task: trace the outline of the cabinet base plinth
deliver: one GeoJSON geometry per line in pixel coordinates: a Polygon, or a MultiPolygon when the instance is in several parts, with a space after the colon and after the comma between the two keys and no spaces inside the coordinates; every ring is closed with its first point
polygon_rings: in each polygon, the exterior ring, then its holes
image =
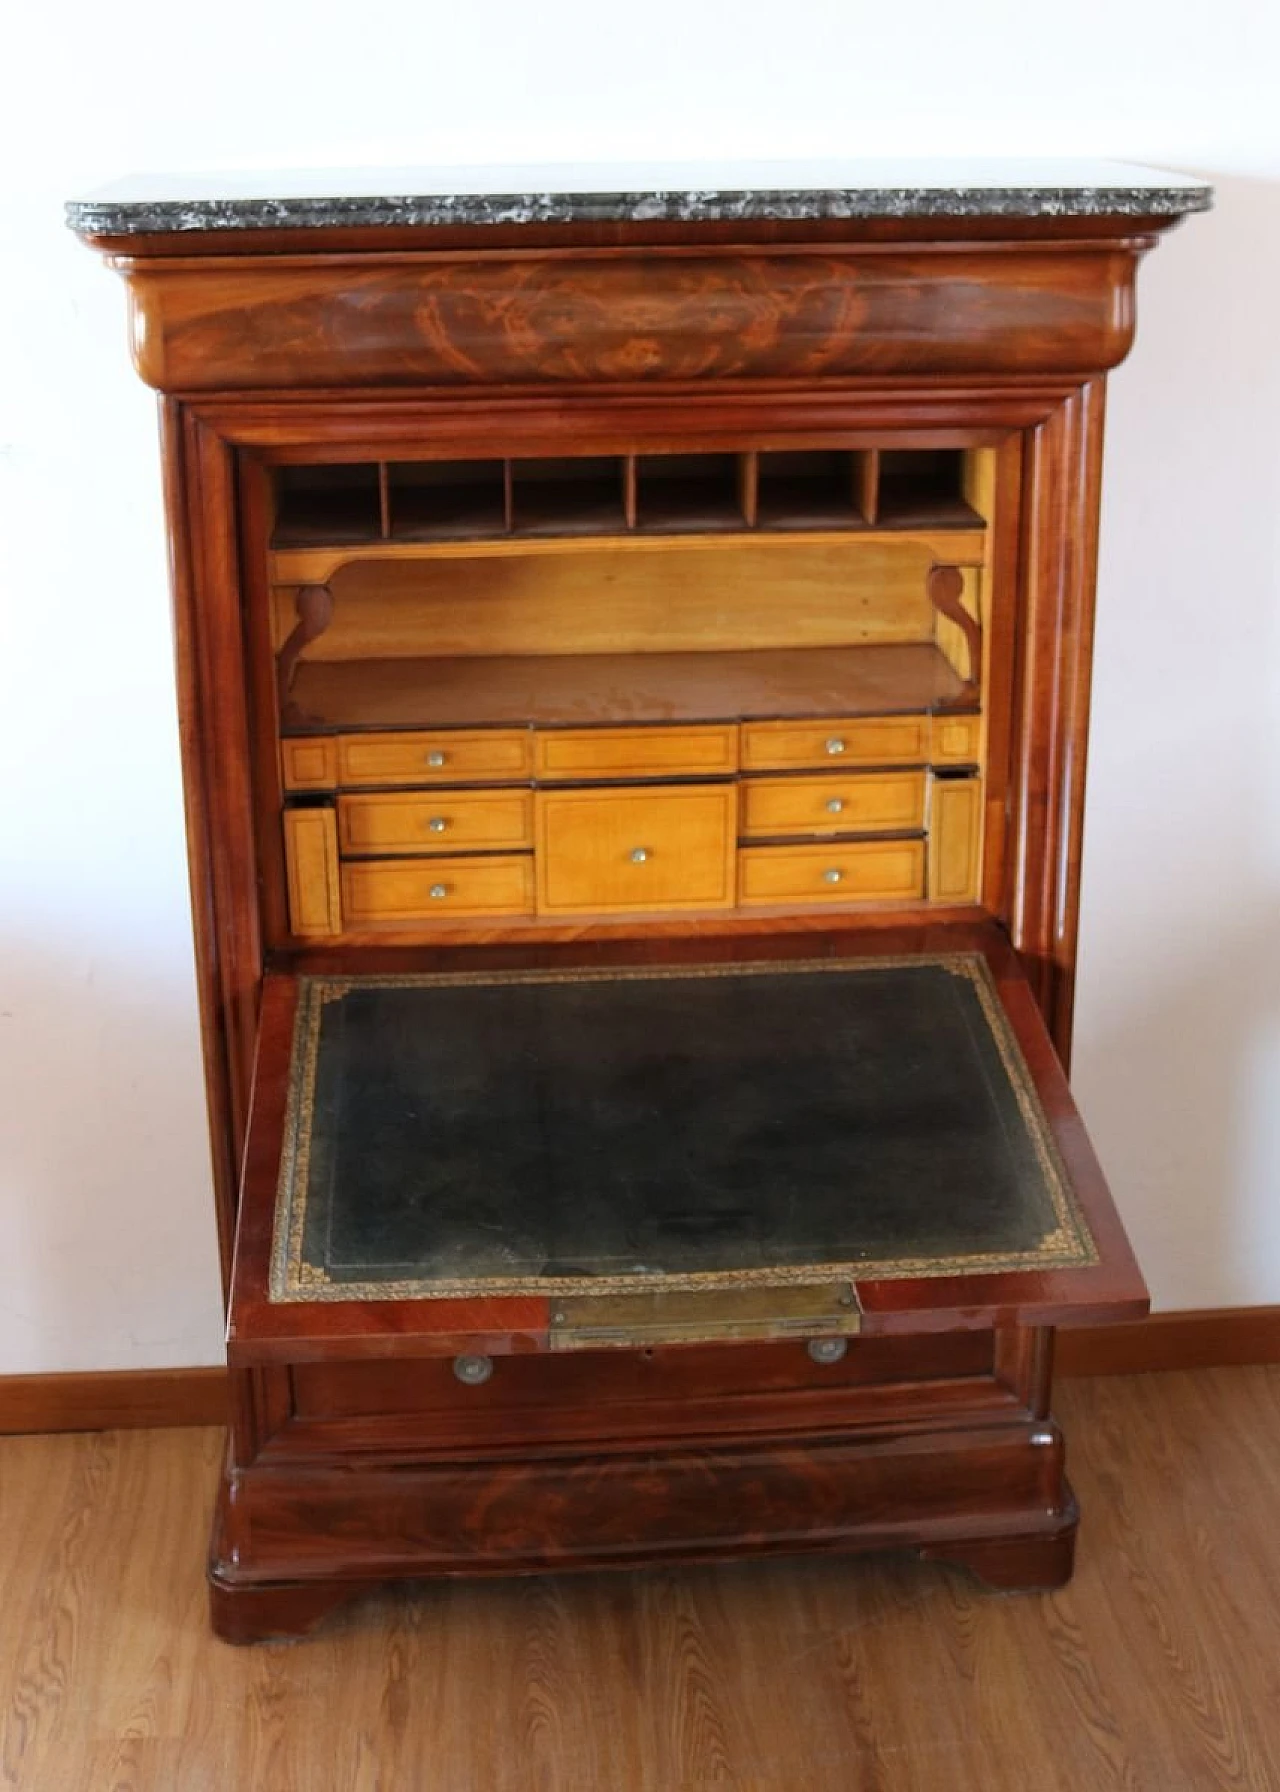
{"type": "Polygon", "coordinates": [[[979,1538],[922,1546],[918,1552],[922,1559],[965,1568],[990,1590],[1014,1593],[1048,1592],[1066,1586],[1073,1574],[1078,1518],[1073,1501],[1065,1522],[1058,1520],[1060,1528],[1047,1534],[1028,1534],[997,1538],[979,1538]]]}
{"type": "Polygon", "coordinates": [[[830,1437],[757,1441],[737,1447],[610,1452],[601,1455],[365,1465],[334,1461],[229,1468],[225,1478],[210,1567],[213,1627],[229,1642],[301,1636],[339,1605],[392,1580],[483,1577],[672,1565],[764,1556],[914,1550],[926,1559],[965,1566],[993,1589],[1030,1591],[1061,1586],[1071,1575],[1077,1517],[1075,1501],[1062,1474],[1062,1442],[1055,1428],[1040,1423],[881,1438],[830,1437]]]}
{"type": "Polygon", "coordinates": [[[297,1640],[314,1630],[340,1605],[378,1590],[380,1581],[358,1582],[330,1579],[254,1583],[227,1581],[215,1562],[209,1573],[210,1622],[214,1635],[231,1644],[297,1640]]]}

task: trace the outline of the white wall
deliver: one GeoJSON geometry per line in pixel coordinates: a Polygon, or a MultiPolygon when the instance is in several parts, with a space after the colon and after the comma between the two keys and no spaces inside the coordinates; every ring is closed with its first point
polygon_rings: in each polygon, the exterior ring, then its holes
{"type": "Polygon", "coordinates": [[[1176,232],[1143,273],[1138,350],[1113,381],[1076,1085],[1160,1304],[1177,1307],[1280,1301],[1280,973],[1275,942],[1280,855],[1280,431],[1280,129],[1275,102],[1280,13],[1271,0],[1083,0],[1068,8],[979,0],[967,5],[655,0],[638,9],[494,0],[480,7],[229,0],[188,27],[173,5],[140,0],[127,12],[72,0],[11,23],[0,141],[0,1008],[0,1372],[211,1362],[219,1356],[216,1275],[193,1001],[153,401],[127,365],[120,286],[60,225],[61,199],[131,170],[727,154],[1105,154],[1209,173],[1222,180],[1219,211],[1176,232]]]}

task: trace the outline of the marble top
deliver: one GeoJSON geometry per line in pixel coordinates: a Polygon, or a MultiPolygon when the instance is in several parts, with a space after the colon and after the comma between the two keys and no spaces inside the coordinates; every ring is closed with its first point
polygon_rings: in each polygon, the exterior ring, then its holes
{"type": "Polygon", "coordinates": [[[1100,216],[1173,217],[1210,208],[1212,188],[1195,177],[1112,161],[915,159],[528,165],[307,171],[130,177],[66,205],[68,225],[83,236],[113,236],[255,229],[670,221],[691,222],[886,218],[1079,217],[1100,216]]]}

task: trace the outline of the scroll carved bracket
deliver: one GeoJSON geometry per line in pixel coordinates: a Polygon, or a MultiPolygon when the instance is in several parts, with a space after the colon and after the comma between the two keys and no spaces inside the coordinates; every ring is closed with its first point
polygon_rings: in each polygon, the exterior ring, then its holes
{"type": "Polygon", "coordinates": [[[334,603],[332,593],[326,585],[311,584],[300,587],[295,598],[296,623],[278,653],[276,666],[278,699],[282,721],[296,726],[306,721],[292,696],[292,688],[298,662],[305,648],[321,636],[332,622],[334,603]]]}
{"type": "Polygon", "coordinates": [[[967,671],[962,689],[950,703],[940,706],[946,708],[967,708],[978,702],[980,697],[983,639],[982,623],[971,614],[963,602],[964,580],[960,569],[950,566],[933,566],[926,580],[926,593],[935,610],[959,629],[965,642],[967,657],[967,671]]]}

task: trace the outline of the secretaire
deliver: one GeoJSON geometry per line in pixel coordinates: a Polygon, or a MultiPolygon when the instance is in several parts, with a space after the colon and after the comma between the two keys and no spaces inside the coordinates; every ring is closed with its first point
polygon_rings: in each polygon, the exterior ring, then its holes
{"type": "Polygon", "coordinates": [[[968,1565],[997,1586],[1049,1587],[1069,1575],[1077,1518],[1049,1405],[1053,1327],[1144,1311],[1146,1292],[1067,1090],[1104,384],[1132,340],[1136,268],[1161,231],[1209,201],[1199,183],[1122,166],[965,166],[457,171],[126,185],[70,207],[72,225],[126,276],[137,369],[161,392],[192,884],[235,1407],[210,1565],[215,1625],[231,1639],[304,1630],[339,1599],[388,1577],[515,1572],[788,1551],[905,1547],[968,1565]]]}

